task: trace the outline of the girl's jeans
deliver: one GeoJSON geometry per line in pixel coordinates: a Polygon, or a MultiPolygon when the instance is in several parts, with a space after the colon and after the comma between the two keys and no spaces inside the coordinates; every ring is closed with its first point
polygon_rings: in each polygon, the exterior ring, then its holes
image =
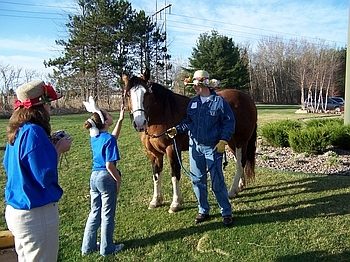
{"type": "Polygon", "coordinates": [[[116,182],[106,169],[102,171],[93,171],[91,175],[90,182],[91,210],[88,217],[85,228],[82,246],[82,253],[90,253],[97,250],[97,237],[98,229],[101,225],[101,231],[100,254],[103,255],[112,254],[115,249],[115,245],[113,241],[113,236],[115,225],[114,221],[116,210],[117,196],[116,192],[117,186],[116,182]]]}

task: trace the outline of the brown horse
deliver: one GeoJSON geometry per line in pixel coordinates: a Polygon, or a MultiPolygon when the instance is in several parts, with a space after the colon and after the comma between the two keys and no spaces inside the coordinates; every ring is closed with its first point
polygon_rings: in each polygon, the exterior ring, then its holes
{"type": "MultiPolygon", "coordinates": [[[[162,205],[162,184],[163,158],[166,153],[170,163],[173,188],[173,199],[169,211],[171,213],[181,210],[183,201],[180,190],[179,184],[181,173],[181,167],[176,154],[173,141],[165,133],[168,128],[175,126],[185,118],[187,113],[187,108],[190,98],[175,93],[156,83],[147,84],[150,77],[150,73],[147,69],[141,77],[134,76],[130,79],[124,74],[123,79],[126,86],[125,97],[128,97],[129,105],[129,109],[133,117],[133,126],[140,134],[141,140],[147,151],[148,156],[152,164],[153,171],[154,191],[153,198],[149,205],[149,210],[162,205]]],[[[255,158],[257,130],[257,112],[255,104],[249,95],[237,90],[230,89],[216,91],[218,94],[225,98],[232,108],[236,121],[236,129],[234,134],[228,144],[229,148],[234,154],[236,158],[236,172],[235,177],[229,192],[229,197],[234,198],[243,188],[245,184],[245,177],[249,180],[254,178],[255,158]]],[[[180,159],[182,151],[188,150],[189,139],[187,134],[180,134],[175,137],[177,149],[180,159]]]]}

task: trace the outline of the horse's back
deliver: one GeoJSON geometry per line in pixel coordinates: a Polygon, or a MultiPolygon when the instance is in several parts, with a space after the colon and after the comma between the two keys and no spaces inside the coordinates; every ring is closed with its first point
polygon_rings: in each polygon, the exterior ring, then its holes
{"type": "Polygon", "coordinates": [[[242,91],[234,89],[223,89],[217,91],[217,94],[225,98],[225,100],[229,103],[231,107],[234,112],[245,111],[249,112],[251,114],[256,116],[256,108],[255,104],[253,100],[249,95],[242,91]]]}
{"type": "Polygon", "coordinates": [[[234,136],[237,144],[241,141],[248,141],[252,135],[256,127],[257,121],[257,111],[256,106],[252,98],[247,94],[242,91],[234,89],[224,89],[222,90],[218,90],[217,94],[223,97],[230,105],[235,117],[236,123],[235,132],[234,136]]]}

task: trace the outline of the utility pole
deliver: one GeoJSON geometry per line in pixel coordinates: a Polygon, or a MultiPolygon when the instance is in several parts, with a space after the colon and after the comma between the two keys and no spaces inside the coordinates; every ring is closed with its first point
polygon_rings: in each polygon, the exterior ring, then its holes
{"type": "MultiPolygon", "coordinates": [[[[161,14],[162,11],[164,11],[164,24],[165,39],[164,44],[165,48],[164,63],[164,85],[168,84],[167,83],[167,42],[166,23],[166,12],[165,10],[171,7],[173,5],[171,4],[166,5],[166,0],[165,0],[164,7],[159,10],[157,10],[157,0],[156,1],[156,12],[151,16],[154,17],[155,15],[155,20],[157,25],[157,14],[161,14]]],[[[157,82],[158,74],[158,69],[157,60],[156,63],[156,79],[155,79],[157,82]]],[[[156,61],[157,59],[157,49],[156,51],[156,61]]],[[[157,47],[158,49],[158,44],[157,47]]]]}
{"type": "Polygon", "coordinates": [[[344,123],[345,125],[350,124],[350,52],[349,48],[350,44],[350,8],[349,6],[348,25],[348,36],[347,41],[346,60],[346,64],[345,83],[345,98],[344,119],[344,123]]]}

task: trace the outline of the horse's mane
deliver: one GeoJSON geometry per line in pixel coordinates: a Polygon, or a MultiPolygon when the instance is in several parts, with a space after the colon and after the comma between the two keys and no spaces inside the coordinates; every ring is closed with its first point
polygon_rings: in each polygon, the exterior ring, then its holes
{"type": "Polygon", "coordinates": [[[170,109],[171,108],[177,104],[174,103],[176,103],[174,95],[174,93],[168,89],[161,85],[157,83],[151,83],[150,88],[152,88],[152,92],[153,92],[157,99],[157,101],[161,102],[163,105],[163,109],[165,109],[165,107],[168,103],[170,105],[170,109]]]}
{"type": "MultiPolygon", "coordinates": [[[[179,94],[175,93],[161,85],[157,83],[152,82],[148,87],[149,91],[151,88],[151,92],[153,92],[157,100],[157,103],[160,104],[161,108],[162,108],[163,112],[165,111],[167,106],[169,106],[171,114],[174,117],[175,114],[178,113],[178,107],[176,98],[188,98],[184,96],[179,94]]],[[[147,86],[147,83],[142,78],[135,76],[134,76],[130,78],[130,79],[127,86],[126,85],[126,90],[127,92],[134,86],[140,85],[147,86]]]]}
{"type": "Polygon", "coordinates": [[[138,85],[142,85],[142,81],[143,82],[145,81],[140,78],[136,76],[134,76],[130,78],[126,87],[126,91],[129,92],[131,88],[138,85]]]}
{"type": "Polygon", "coordinates": [[[173,93],[172,91],[157,83],[151,83],[150,87],[152,90],[152,91],[156,97],[158,103],[161,103],[162,110],[165,111],[167,106],[169,106],[170,110],[171,113],[173,117],[176,112],[178,112],[178,107],[176,99],[177,94],[173,93]]]}

